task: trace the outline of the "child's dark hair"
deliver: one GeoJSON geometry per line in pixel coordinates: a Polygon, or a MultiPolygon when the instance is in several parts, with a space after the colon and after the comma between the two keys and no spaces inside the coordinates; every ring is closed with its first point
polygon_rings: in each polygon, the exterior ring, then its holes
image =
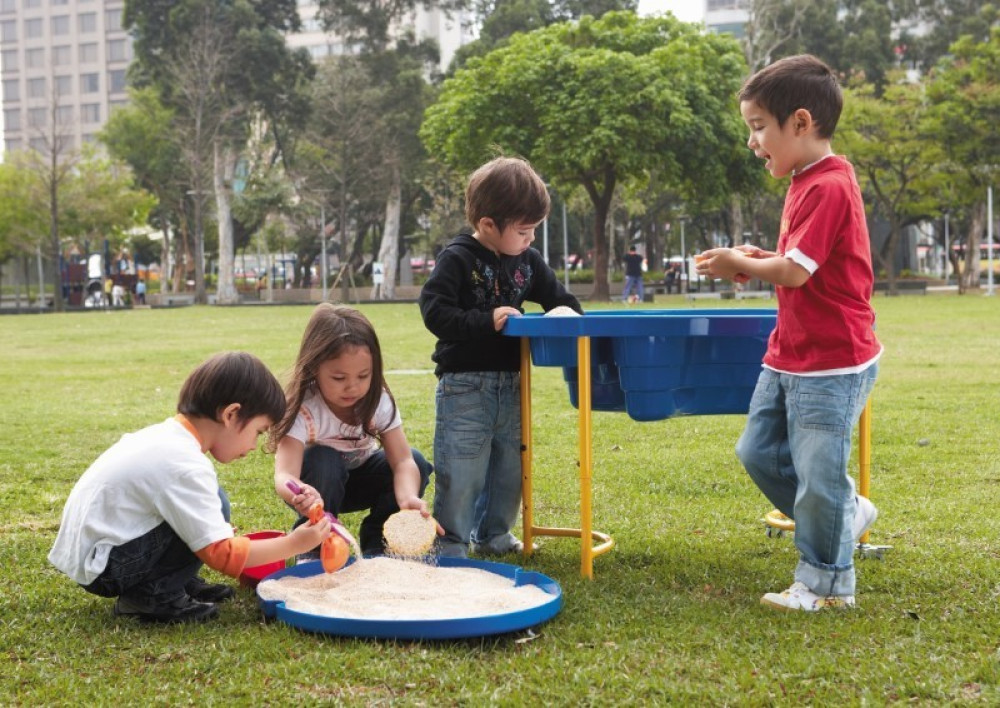
{"type": "Polygon", "coordinates": [[[179,395],[177,411],[186,416],[218,421],[220,412],[229,405],[237,402],[240,406],[237,417],[243,424],[255,417],[265,415],[273,422],[281,420],[285,413],[285,398],[279,382],[263,363],[256,357],[246,352],[225,352],[213,356],[196,368],[185,381],[179,395]]]}
{"type": "Polygon", "coordinates": [[[339,357],[348,350],[359,347],[368,349],[372,359],[371,384],[367,393],[354,407],[355,420],[345,422],[362,427],[366,434],[377,437],[379,433],[371,427],[383,390],[387,392],[395,408],[395,402],[384,380],[383,365],[379,341],[371,323],[361,312],[349,307],[322,302],[315,309],[306,326],[291,378],[285,389],[286,408],[284,417],[270,432],[267,449],[272,451],[291,428],[306,397],[316,386],[316,378],[319,367],[323,362],[339,357]]]}
{"type": "Polygon", "coordinates": [[[832,138],[842,110],[843,98],[836,76],[829,66],[814,56],[804,54],[783,58],[764,68],[749,78],[738,93],[739,102],[748,101],[755,103],[775,117],[780,128],[797,109],[805,109],[809,111],[817,127],[818,136],[827,139],[832,138]]]}
{"type": "Polygon", "coordinates": [[[545,183],[526,160],[510,157],[499,157],[479,167],[469,178],[465,196],[465,212],[468,223],[474,228],[478,228],[478,222],[483,218],[491,218],[500,232],[509,224],[518,222],[539,223],[547,217],[550,207],[550,199],[545,183]]]}

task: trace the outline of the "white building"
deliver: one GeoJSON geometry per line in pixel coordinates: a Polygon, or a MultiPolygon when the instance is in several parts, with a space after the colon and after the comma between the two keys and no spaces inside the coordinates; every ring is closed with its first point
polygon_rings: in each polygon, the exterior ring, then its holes
{"type": "Polygon", "coordinates": [[[0,0],[0,75],[2,90],[4,149],[10,151],[30,146],[44,152],[54,138],[60,142],[60,150],[78,150],[82,144],[92,140],[114,106],[125,102],[126,70],[132,57],[131,40],[121,26],[123,0],[0,0]]]}
{"type": "MultiPolygon", "coordinates": [[[[115,106],[126,104],[126,71],[133,56],[132,41],[121,25],[124,0],[0,0],[0,79],[2,83],[2,112],[0,120],[4,151],[31,147],[46,153],[55,136],[61,152],[72,152],[93,139],[115,106]]],[[[473,39],[466,17],[449,18],[439,11],[419,9],[410,22],[419,37],[435,37],[441,50],[441,69],[445,69],[459,46],[473,39]]],[[[290,47],[306,47],[315,59],[352,50],[334,35],[323,33],[316,18],[316,2],[299,0],[299,11],[304,30],[286,37],[290,47]]]]}

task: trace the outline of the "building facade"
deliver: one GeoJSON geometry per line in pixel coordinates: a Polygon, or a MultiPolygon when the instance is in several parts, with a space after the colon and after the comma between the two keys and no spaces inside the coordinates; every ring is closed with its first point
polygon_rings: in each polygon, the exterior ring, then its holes
{"type": "Polygon", "coordinates": [[[126,102],[126,70],[132,58],[132,40],[122,28],[123,0],[0,0],[0,75],[2,90],[4,149],[10,151],[30,147],[42,152],[79,150],[83,144],[92,141],[113,107],[126,102]]]}

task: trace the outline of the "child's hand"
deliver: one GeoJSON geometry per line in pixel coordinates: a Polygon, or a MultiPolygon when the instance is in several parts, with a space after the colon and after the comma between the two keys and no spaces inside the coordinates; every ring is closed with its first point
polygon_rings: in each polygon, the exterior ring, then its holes
{"type": "MultiPolygon", "coordinates": [[[[412,497],[399,504],[401,510],[408,509],[414,509],[420,511],[423,518],[431,518],[431,513],[427,506],[427,502],[417,497],[412,497]]],[[[442,526],[435,519],[436,527],[436,534],[439,536],[444,536],[445,532],[442,526]]]]}
{"type": "Polygon", "coordinates": [[[720,248],[709,250],[695,256],[695,267],[698,274],[712,278],[719,278],[741,283],[746,283],[750,279],[742,270],[740,261],[748,257],[747,253],[739,249],[720,248]]]}
{"type": "Polygon", "coordinates": [[[515,308],[507,306],[502,306],[493,310],[493,319],[495,330],[499,332],[503,329],[508,317],[516,317],[521,315],[521,312],[515,308]]]}
{"type": "Polygon", "coordinates": [[[318,546],[331,535],[332,531],[330,518],[324,513],[317,522],[313,523],[312,522],[303,524],[295,528],[290,535],[294,541],[298,549],[295,553],[301,553],[306,552],[318,546]]]}
{"type": "Polygon", "coordinates": [[[290,502],[293,507],[301,516],[308,517],[309,511],[313,505],[322,501],[321,497],[315,488],[303,483],[297,482],[300,492],[297,494],[293,494],[292,498],[290,502]]]}

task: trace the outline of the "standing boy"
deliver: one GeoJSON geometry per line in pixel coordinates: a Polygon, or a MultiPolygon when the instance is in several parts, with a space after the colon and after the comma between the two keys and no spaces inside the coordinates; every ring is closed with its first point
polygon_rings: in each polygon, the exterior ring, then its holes
{"type": "Polygon", "coordinates": [[[283,417],[286,399],[279,383],[258,358],[242,352],[217,354],[197,368],[183,384],[175,417],[124,436],[92,464],[77,482],[67,499],[56,541],[48,557],[51,563],[90,593],[115,598],[114,615],[133,616],[145,622],[186,622],[210,619],[219,614],[215,603],[231,598],[235,592],[226,584],[208,584],[197,575],[202,564],[236,578],[246,566],[262,565],[306,551],[320,544],[331,532],[329,520],[301,527],[286,537],[258,540],[235,536],[228,520],[228,500],[219,486],[214,466],[205,453],[226,464],[255,449],[258,436],[283,417]]]}
{"type": "Polygon", "coordinates": [[[778,314],[751,404],[745,429],[736,446],[737,455],[756,485],[780,511],[795,520],[795,544],[801,555],[791,587],[781,593],[765,593],[760,602],[780,609],[811,611],[855,606],[854,545],[876,518],[877,510],[866,498],[856,495],[848,470],[851,434],[874,384],[882,348],[873,331],[874,313],[870,303],[873,281],[869,239],[860,189],[849,161],[832,153],[831,140],[842,109],[842,93],[830,68],[811,55],[800,55],[779,60],[751,77],[739,92],[740,110],[751,133],[747,144],[775,179],[792,175],[782,216],[776,253],[750,246],[706,251],[696,265],[699,274],[742,282],[754,277],[776,285],[778,314]]]}
{"type": "Polygon", "coordinates": [[[536,227],[546,218],[551,202],[544,182],[523,159],[499,157],[474,171],[467,184],[465,211],[475,233],[457,235],[438,256],[435,268],[420,294],[420,308],[426,326],[438,339],[433,356],[439,380],[436,393],[436,426],[434,442],[435,490],[434,515],[445,531],[437,549],[442,556],[466,557],[471,540],[477,553],[491,555],[522,551],[523,545],[511,532],[521,502],[521,435],[519,339],[499,334],[509,316],[518,316],[525,301],[537,302],[547,311],[562,306],[582,314],[579,302],[562,287],[555,275],[536,250],[530,248],[536,227]]]}

